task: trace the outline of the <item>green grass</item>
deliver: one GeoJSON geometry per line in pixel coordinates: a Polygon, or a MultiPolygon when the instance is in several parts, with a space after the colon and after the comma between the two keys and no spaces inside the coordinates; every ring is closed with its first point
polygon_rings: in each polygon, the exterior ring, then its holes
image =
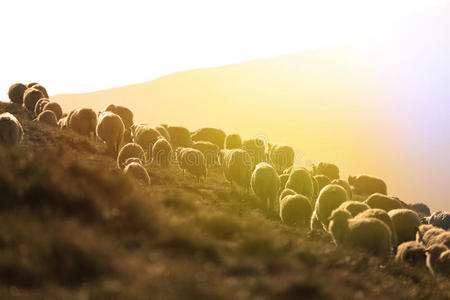
{"type": "Polygon", "coordinates": [[[211,170],[206,183],[197,183],[187,174],[184,178],[176,167],[167,170],[150,167],[153,186],[147,187],[125,177],[118,171],[114,160],[106,155],[106,147],[67,131],[61,131],[31,122],[27,113],[15,105],[0,104],[0,112],[10,111],[18,116],[25,129],[25,139],[23,144],[13,149],[0,149],[0,299],[76,299],[89,297],[93,299],[366,299],[450,299],[450,284],[448,279],[431,277],[426,270],[413,268],[391,261],[383,261],[354,249],[333,246],[326,234],[312,234],[302,229],[284,226],[277,219],[268,219],[258,210],[254,197],[238,191],[231,191],[218,170],[211,170]]]}

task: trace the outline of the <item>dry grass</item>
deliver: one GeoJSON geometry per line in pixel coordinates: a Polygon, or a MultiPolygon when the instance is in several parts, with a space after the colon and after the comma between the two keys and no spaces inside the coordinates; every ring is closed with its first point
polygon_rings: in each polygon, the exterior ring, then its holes
{"type": "Polygon", "coordinates": [[[96,299],[374,299],[445,299],[450,297],[450,282],[444,278],[431,278],[425,270],[415,269],[390,261],[382,261],[354,249],[334,247],[325,234],[312,234],[301,229],[284,226],[278,220],[265,218],[258,209],[254,198],[240,191],[231,192],[218,170],[211,170],[207,183],[197,183],[189,176],[184,177],[175,168],[167,169],[149,168],[153,184],[150,189],[123,176],[117,169],[113,159],[105,155],[106,150],[103,146],[67,131],[63,132],[30,122],[26,112],[14,105],[0,104],[0,111],[10,111],[16,114],[25,127],[26,137],[23,145],[14,149],[0,149],[0,191],[0,298],[84,299],[88,297],[96,299]]]}

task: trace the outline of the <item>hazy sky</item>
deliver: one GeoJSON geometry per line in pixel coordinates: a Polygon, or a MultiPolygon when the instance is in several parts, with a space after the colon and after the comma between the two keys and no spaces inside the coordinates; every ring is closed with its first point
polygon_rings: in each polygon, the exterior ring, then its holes
{"type": "Polygon", "coordinates": [[[337,44],[385,29],[393,22],[427,7],[445,2],[428,0],[418,1],[411,0],[345,1],[210,1],[35,1],[0,1],[0,30],[2,39],[0,59],[0,89],[6,92],[11,83],[37,81],[46,86],[51,94],[91,91],[146,81],[169,73],[188,69],[228,64],[258,58],[274,56],[337,44]]]}

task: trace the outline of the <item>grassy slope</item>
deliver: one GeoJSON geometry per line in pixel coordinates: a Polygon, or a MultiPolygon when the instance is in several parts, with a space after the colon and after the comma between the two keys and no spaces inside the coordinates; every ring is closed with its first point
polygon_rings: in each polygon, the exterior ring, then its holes
{"type": "Polygon", "coordinates": [[[425,270],[413,269],[390,261],[385,263],[356,250],[334,247],[325,235],[312,236],[304,230],[283,226],[276,220],[266,220],[255,206],[255,198],[231,191],[217,170],[211,171],[208,182],[197,184],[190,176],[183,177],[176,168],[165,170],[149,168],[153,183],[151,189],[122,176],[116,168],[114,160],[104,155],[105,148],[75,134],[37,125],[29,120],[29,116],[19,107],[8,104],[0,104],[0,112],[10,111],[17,115],[25,128],[25,142],[16,149],[0,149],[0,190],[0,298],[41,298],[76,299],[88,296],[93,298],[198,299],[207,298],[222,299],[268,298],[287,299],[338,299],[349,298],[372,299],[436,299],[450,297],[450,283],[443,278],[432,279],[425,270]]]}

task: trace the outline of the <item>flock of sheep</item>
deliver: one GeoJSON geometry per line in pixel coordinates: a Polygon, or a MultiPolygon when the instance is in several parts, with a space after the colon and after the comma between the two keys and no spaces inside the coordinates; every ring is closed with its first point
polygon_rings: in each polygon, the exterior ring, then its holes
{"type": "MultiPolygon", "coordinates": [[[[433,275],[439,273],[450,276],[450,212],[437,211],[432,214],[424,203],[408,204],[395,197],[388,196],[385,182],[381,179],[366,175],[350,176],[347,181],[340,178],[339,169],[336,165],[322,162],[312,168],[294,167],[294,148],[283,144],[269,144],[259,137],[242,141],[239,134],[226,134],[222,130],[214,128],[201,128],[193,133],[181,126],[134,124],[132,111],[123,106],[109,105],[98,114],[90,108],[80,108],[64,114],[59,104],[51,101],[44,87],[36,83],[24,84],[18,83],[11,86],[8,93],[11,102],[22,105],[35,117],[35,121],[63,129],[72,130],[79,134],[97,139],[106,144],[111,154],[117,158],[117,166],[127,175],[138,179],[150,186],[151,179],[145,167],[150,164],[165,168],[175,165],[193,175],[197,181],[207,180],[208,169],[219,167],[231,186],[253,192],[267,216],[278,216],[286,225],[306,227],[313,231],[323,231],[328,233],[336,245],[349,244],[385,258],[394,256],[396,260],[412,265],[427,267],[433,275]]],[[[21,143],[24,133],[20,122],[11,113],[2,113],[0,117],[0,144],[13,145],[21,143]]]]}

